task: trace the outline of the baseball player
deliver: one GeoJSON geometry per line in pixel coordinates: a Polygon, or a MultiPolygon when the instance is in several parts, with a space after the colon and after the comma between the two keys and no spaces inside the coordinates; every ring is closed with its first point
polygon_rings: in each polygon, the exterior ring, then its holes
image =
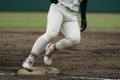
{"type": "Polygon", "coordinates": [[[44,58],[44,63],[47,65],[51,65],[52,63],[52,55],[54,51],[63,49],[71,47],[76,45],[79,44],[81,37],[80,32],[85,30],[87,26],[86,13],[87,4],[87,0],[50,0],[52,4],[51,5],[48,13],[47,26],[46,32],[36,40],[34,44],[30,54],[29,55],[23,63],[22,65],[24,69],[32,70],[34,62],[35,62],[35,58],[41,53],[45,50],[46,50],[46,52],[44,58]],[[55,39],[60,31],[62,32],[65,37],[56,43],[51,43],[51,41],[55,39]],[[80,29],[78,21],[77,15],[79,11],[79,7],[80,7],[81,17],[81,31],[80,29]]]}

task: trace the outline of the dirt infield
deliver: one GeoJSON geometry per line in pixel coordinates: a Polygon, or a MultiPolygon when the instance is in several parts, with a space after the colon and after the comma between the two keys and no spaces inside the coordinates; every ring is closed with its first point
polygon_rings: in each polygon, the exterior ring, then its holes
{"type": "MultiPolygon", "coordinates": [[[[104,31],[89,30],[87,31],[82,33],[82,38],[81,43],[73,48],[63,50],[59,51],[56,51],[53,57],[54,59],[52,66],[53,67],[59,68],[61,70],[61,74],[59,75],[52,75],[52,74],[44,76],[23,76],[13,75],[10,73],[16,73],[18,69],[20,69],[22,63],[29,53],[34,42],[38,37],[44,33],[44,29],[43,31],[33,30],[0,30],[0,76],[0,80],[77,80],[81,79],[81,80],[85,77],[102,78],[119,78],[120,80],[120,30],[114,31],[108,31],[110,30],[104,31]]],[[[43,54],[42,53],[36,61],[35,66],[45,66],[43,62],[43,54]]],[[[62,38],[63,36],[60,34],[58,38],[54,41],[56,41],[62,38]]]]}

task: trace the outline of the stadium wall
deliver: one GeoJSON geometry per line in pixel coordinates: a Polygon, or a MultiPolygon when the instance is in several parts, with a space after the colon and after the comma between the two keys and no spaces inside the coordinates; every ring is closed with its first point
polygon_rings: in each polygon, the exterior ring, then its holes
{"type": "MultiPolygon", "coordinates": [[[[50,4],[50,0],[0,0],[0,11],[48,11],[50,4]]],[[[120,5],[120,0],[88,0],[88,11],[91,12],[120,12],[120,7],[119,3],[120,5]]]]}

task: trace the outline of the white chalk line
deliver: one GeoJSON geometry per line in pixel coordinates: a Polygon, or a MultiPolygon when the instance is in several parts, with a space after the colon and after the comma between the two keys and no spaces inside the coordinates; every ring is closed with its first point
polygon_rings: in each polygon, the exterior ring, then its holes
{"type": "Polygon", "coordinates": [[[3,72],[2,73],[1,71],[0,76],[6,76],[4,75],[12,76],[17,75],[15,73],[3,72]]]}
{"type": "MultiPolygon", "coordinates": [[[[87,79],[87,80],[120,80],[120,79],[107,79],[107,78],[90,78],[90,77],[80,77],[80,76],[63,76],[64,78],[72,78],[72,79],[83,79],[83,80],[85,79],[86,80],[87,79]]],[[[14,76],[17,75],[17,74],[11,72],[10,74],[9,72],[2,72],[0,73],[0,76],[14,76]]],[[[62,76],[61,76],[62,77],[62,76]]]]}
{"type": "Polygon", "coordinates": [[[120,80],[120,79],[114,79],[102,78],[91,78],[93,77],[89,78],[91,77],[86,77],[74,76],[65,76],[63,77],[69,78],[76,79],[89,80],[120,80]]]}

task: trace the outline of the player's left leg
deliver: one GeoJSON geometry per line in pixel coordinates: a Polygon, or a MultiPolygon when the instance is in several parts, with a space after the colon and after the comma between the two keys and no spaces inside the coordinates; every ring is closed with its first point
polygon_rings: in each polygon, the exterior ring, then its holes
{"type": "Polygon", "coordinates": [[[55,36],[56,38],[60,30],[62,22],[63,22],[63,14],[58,10],[56,5],[54,4],[51,5],[48,15],[47,28],[47,29],[44,35],[40,36],[35,42],[31,51],[31,52],[25,61],[24,61],[22,66],[27,69],[31,70],[33,66],[34,61],[37,55],[38,55],[42,52],[43,52],[47,44],[53,40],[54,40],[55,36]]]}

